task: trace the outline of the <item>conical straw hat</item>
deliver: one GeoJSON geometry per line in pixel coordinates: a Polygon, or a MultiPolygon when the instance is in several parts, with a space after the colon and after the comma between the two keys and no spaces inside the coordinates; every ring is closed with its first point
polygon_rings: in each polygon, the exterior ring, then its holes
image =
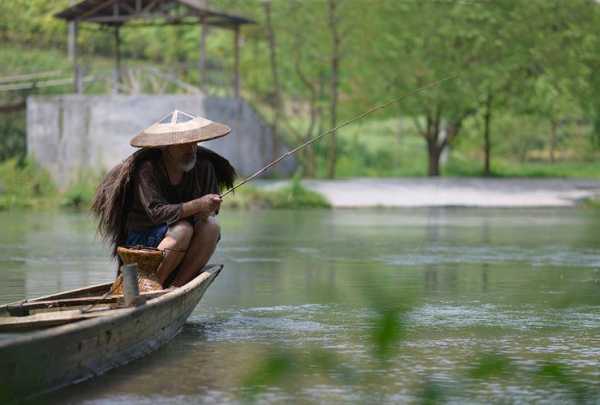
{"type": "Polygon", "coordinates": [[[227,135],[231,130],[228,126],[200,117],[196,117],[181,111],[175,110],[164,117],[160,120],[131,139],[130,144],[135,147],[156,147],[205,141],[218,138],[227,135]]]}

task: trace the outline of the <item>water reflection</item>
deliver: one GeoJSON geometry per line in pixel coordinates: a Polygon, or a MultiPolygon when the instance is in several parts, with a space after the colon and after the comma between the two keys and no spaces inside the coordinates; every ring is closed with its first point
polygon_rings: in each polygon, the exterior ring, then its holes
{"type": "MultiPolygon", "coordinates": [[[[425,377],[452,385],[460,376],[459,371],[476,353],[493,348],[526,365],[552,355],[581,372],[591,387],[599,387],[598,356],[600,324],[600,251],[596,248],[600,230],[600,219],[594,212],[563,209],[498,210],[456,209],[359,210],[223,212],[220,217],[224,236],[215,259],[226,267],[174,342],[151,356],[94,380],[43,398],[49,403],[236,403],[239,399],[240,382],[273,344],[301,350],[316,346],[329,349],[358,366],[358,372],[386,378],[389,384],[375,387],[384,402],[410,398],[421,388],[425,377]],[[386,371],[371,367],[365,339],[373,315],[367,302],[390,290],[398,302],[414,296],[417,304],[410,312],[409,334],[396,363],[386,371]]],[[[0,301],[5,302],[112,279],[114,270],[106,248],[94,237],[94,223],[84,214],[0,213],[0,266],[0,301]]],[[[561,389],[543,391],[519,381],[493,386],[482,384],[465,387],[461,395],[479,402],[525,402],[565,398],[561,389]]],[[[361,402],[363,389],[344,387],[318,379],[290,394],[273,387],[265,392],[264,402],[349,401],[361,402]]]]}

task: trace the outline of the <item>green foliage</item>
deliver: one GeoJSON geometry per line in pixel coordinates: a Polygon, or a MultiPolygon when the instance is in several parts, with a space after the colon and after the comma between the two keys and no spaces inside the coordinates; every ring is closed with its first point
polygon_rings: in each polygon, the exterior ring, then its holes
{"type": "Polygon", "coordinates": [[[535,377],[537,377],[540,384],[550,383],[551,384],[557,384],[568,389],[578,403],[584,403],[594,399],[593,393],[590,390],[586,385],[579,381],[570,368],[564,364],[553,361],[548,361],[541,364],[535,371],[535,377]]]}
{"type": "Polygon", "coordinates": [[[584,208],[595,209],[600,209],[600,200],[597,196],[596,198],[589,198],[584,200],[581,204],[584,208]]]}
{"type": "MultiPolygon", "coordinates": [[[[17,46],[4,44],[0,49],[0,59],[2,63],[0,67],[0,78],[8,76],[44,71],[63,71],[66,75],[70,74],[70,67],[63,54],[54,50],[45,50],[25,49],[17,46]]],[[[26,152],[26,139],[25,110],[16,112],[4,113],[0,114],[0,162],[8,158],[24,159],[26,152]]],[[[0,105],[24,102],[31,90],[15,90],[10,92],[0,91],[0,105]]],[[[35,89],[35,94],[57,94],[64,89],[60,87],[48,87],[35,89]]],[[[4,2],[0,9],[7,3],[4,2]]]]}
{"type": "MultiPolygon", "coordinates": [[[[600,38],[595,29],[600,23],[600,8],[592,1],[507,0],[499,2],[471,1],[404,1],[382,0],[372,5],[363,0],[338,1],[341,42],[339,118],[340,122],[372,106],[458,71],[459,77],[417,95],[412,95],[370,117],[381,127],[366,137],[353,135],[356,124],[338,132],[339,158],[336,169],[341,177],[423,175],[427,169],[426,121],[438,119],[440,129],[461,122],[457,135],[447,142],[453,149],[481,150],[482,118],[486,96],[491,95],[493,155],[505,164],[540,159],[530,156],[533,152],[546,153],[551,144],[572,162],[590,161],[590,144],[597,148],[600,130],[600,38]],[[413,122],[403,132],[389,126],[390,122],[413,122]],[[585,122],[585,128],[567,129],[568,121],[585,122]],[[556,140],[550,136],[553,126],[559,130],[556,140]]],[[[326,1],[272,1],[273,24],[276,36],[279,73],[285,105],[284,139],[292,145],[329,128],[331,38],[326,1]],[[316,113],[311,132],[308,124],[311,110],[316,113]]],[[[0,36],[2,40],[0,76],[52,70],[72,71],[65,54],[67,25],[52,15],[69,5],[69,1],[17,0],[0,3],[0,36]]],[[[197,68],[199,27],[195,25],[122,28],[124,64],[155,63],[188,82],[199,83],[197,68]]],[[[241,57],[244,96],[263,112],[272,109],[273,85],[269,74],[269,49],[264,30],[265,8],[260,0],[214,0],[212,7],[254,18],[259,24],[244,26],[241,57]]],[[[231,31],[212,28],[207,43],[207,56],[214,84],[209,90],[220,95],[228,94],[233,59],[231,31]]],[[[107,73],[112,68],[113,32],[86,23],[79,33],[80,62],[85,66],[107,73]]],[[[24,114],[0,119],[0,159],[24,156],[24,114]]],[[[452,153],[445,173],[476,173],[475,164],[484,160],[481,153],[464,153],[458,160],[471,160],[473,168],[454,164],[452,153]]],[[[313,147],[317,155],[316,175],[324,175],[327,158],[327,138],[313,147]]],[[[13,91],[0,94],[0,102],[25,98],[29,92],[13,91]]],[[[68,86],[37,89],[34,94],[62,93],[68,86]]],[[[107,90],[103,84],[94,84],[87,90],[92,93],[107,90]]]]}
{"type": "Polygon", "coordinates": [[[301,183],[301,172],[297,172],[289,185],[275,190],[265,190],[250,186],[243,186],[230,197],[226,197],[224,203],[224,207],[233,208],[241,208],[245,209],[252,208],[296,209],[313,208],[331,208],[330,203],[320,194],[304,187],[301,183]]]}
{"type": "Polygon", "coordinates": [[[375,353],[378,358],[384,360],[391,357],[395,350],[395,346],[403,335],[404,327],[404,323],[397,311],[389,309],[384,309],[377,315],[371,338],[373,342],[375,353]]]}
{"type": "Polygon", "coordinates": [[[419,403],[423,405],[433,405],[441,403],[445,403],[445,399],[446,395],[442,387],[437,383],[428,379],[423,383],[423,385],[420,392],[418,393],[419,403]]]}
{"type": "Polygon", "coordinates": [[[14,0],[0,2],[0,33],[3,43],[21,44],[27,46],[34,44],[40,48],[47,47],[66,46],[64,39],[67,31],[65,24],[61,21],[53,17],[53,14],[69,6],[69,0],[58,0],[50,2],[43,0],[14,0]]]}
{"type": "MultiPolygon", "coordinates": [[[[11,159],[0,163],[0,209],[45,207],[50,208],[59,206],[65,208],[88,209],[101,178],[98,173],[80,173],[77,180],[72,183],[64,192],[59,193],[47,172],[41,168],[35,161],[27,159],[20,162],[16,159],[11,159]]],[[[289,185],[275,190],[265,190],[250,186],[243,186],[231,196],[225,199],[224,207],[229,208],[253,209],[258,208],[292,209],[315,208],[330,208],[329,202],[320,194],[305,188],[301,182],[301,172],[298,172],[289,185]]]]}
{"type": "Polygon", "coordinates": [[[502,377],[507,375],[514,370],[514,366],[510,360],[506,356],[495,353],[488,353],[481,356],[475,363],[469,372],[469,376],[472,378],[483,379],[488,379],[494,377],[502,377]]]}
{"type": "Polygon", "coordinates": [[[19,208],[27,207],[32,208],[51,205],[56,194],[56,189],[47,172],[39,167],[33,160],[26,160],[21,163],[14,159],[10,159],[0,164],[0,209],[19,208]]]}
{"type": "MultiPolygon", "coordinates": [[[[0,77],[40,72],[57,71],[61,71],[68,76],[71,72],[71,66],[65,56],[64,52],[54,49],[46,49],[26,48],[15,45],[12,43],[0,48],[0,56],[4,62],[0,66],[0,77]]],[[[55,87],[48,87],[36,89],[36,94],[43,94],[62,93],[55,87]]],[[[28,94],[17,91],[16,94],[24,96],[28,94]]]]}
{"type": "Polygon", "coordinates": [[[270,387],[279,386],[291,391],[298,382],[300,377],[310,368],[316,368],[324,376],[344,385],[353,384],[358,381],[356,373],[344,364],[342,359],[330,351],[316,348],[312,348],[307,351],[299,351],[276,347],[265,354],[254,370],[242,382],[242,396],[248,402],[257,402],[260,394],[270,387]]]}
{"type": "Polygon", "coordinates": [[[0,209],[25,208],[54,208],[59,207],[82,209],[88,208],[99,180],[99,176],[89,173],[87,175],[81,174],[78,181],[74,182],[62,193],[57,190],[49,174],[37,164],[34,160],[26,159],[20,162],[14,158],[0,163],[0,209]]]}
{"type": "MultiPolygon", "coordinates": [[[[364,394],[361,402],[380,403],[381,387],[394,383],[386,380],[385,369],[397,366],[398,362],[402,362],[402,343],[406,337],[410,323],[408,315],[417,306],[414,298],[404,296],[393,283],[375,283],[372,275],[367,274],[359,285],[371,316],[372,327],[366,336],[360,336],[361,341],[368,341],[372,360],[358,364],[333,351],[310,347],[301,351],[277,346],[267,350],[257,366],[243,379],[241,392],[249,402],[260,401],[260,394],[274,387],[279,387],[296,393],[300,384],[313,384],[325,381],[343,386],[351,385],[364,394]],[[362,369],[361,373],[354,373],[355,369],[362,369]],[[380,286],[375,290],[367,286],[380,286]]],[[[531,363],[524,365],[512,360],[508,355],[500,352],[474,353],[472,358],[467,360],[468,365],[456,376],[457,381],[451,385],[443,385],[430,377],[425,376],[420,384],[415,387],[414,394],[418,403],[425,404],[445,403],[453,397],[465,398],[462,388],[469,384],[526,382],[541,389],[554,385],[569,393],[576,402],[583,403],[597,400],[597,393],[592,392],[569,366],[561,362],[550,360],[531,363]]]]}
{"type": "Polygon", "coordinates": [[[271,207],[276,208],[294,209],[299,208],[329,208],[330,204],[323,196],[316,192],[306,189],[301,183],[301,172],[297,172],[294,176],[289,186],[274,191],[267,194],[267,199],[271,207]]]}
{"type": "Polygon", "coordinates": [[[295,355],[292,352],[276,350],[266,356],[255,372],[251,375],[247,377],[243,384],[249,391],[250,396],[255,396],[262,387],[281,383],[295,374],[299,365],[295,355]]]}
{"type": "Polygon", "coordinates": [[[10,114],[4,114],[3,120],[0,120],[0,162],[12,158],[17,160],[21,160],[25,158],[26,150],[26,142],[25,119],[23,113],[12,113],[10,114]]]}
{"type": "Polygon", "coordinates": [[[100,180],[99,176],[93,175],[85,176],[81,175],[79,180],[70,185],[62,195],[61,206],[69,208],[82,209],[88,209],[94,196],[98,183],[99,185],[100,180]]]}

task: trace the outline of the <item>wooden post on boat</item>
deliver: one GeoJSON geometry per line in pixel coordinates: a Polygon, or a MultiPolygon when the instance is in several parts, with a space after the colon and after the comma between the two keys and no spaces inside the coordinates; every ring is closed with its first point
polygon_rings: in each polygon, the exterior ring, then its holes
{"type": "Polygon", "coordinates": [[[138,267],[136,262],[131,264],[127,264],[122,267],[123,281],[123,288],[124,300],[125,306],[136,306],[144,302],[140,298],[138,284],[138,277],[137,279],[138,267]]]}
{"type": "Polygon", "coordinates": [[[120,294],[107,297],[100,295],[111,290],[111,282],[31,299],[10,305],[32,308],[36,312],[28,316],[9,316],[7,305],[0,305],[0,330],[9,334],[0,333],[0,403],[18,403],[43,393],[97,376],[111,369],[144,356],[170,341],[181,331],[183,325],[210,285],[222,270],[223,265],[207,265],[199,275],[182,287],[139,294],[141,298],[149,298],[148,304],[137,307],[124,308],[119,305],[114,310],[110,304],[115,303],[121,298],[120,294]],[[87,313],[82,313],[80,309],[69,309],[101,302],[102,307],[87,313]]]}

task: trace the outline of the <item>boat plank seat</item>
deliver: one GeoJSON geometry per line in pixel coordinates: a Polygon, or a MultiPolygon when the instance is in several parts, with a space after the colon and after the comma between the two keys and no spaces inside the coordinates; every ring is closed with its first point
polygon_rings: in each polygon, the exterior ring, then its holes
{"type": "MultiPolygon", "coordinates": [[[[76,306],[104,304],[118,304],[124,301],[124,295],[112,295],[107,297],[101,296],[96,296],[76,298],[68,298],[52,300],[32,301],[24,301],[14,304],[7,305],[5,309],[12,316],[27,316],[31,310],[53,309],[76,306]]],[[[147,300],[158,297],[172,290],[172,288],[141,293],[140,296],[147,300]]]]}
{"type": "Polygon", "coordinates": [[[109,283],[104,283],[75,289],[43,296],[28,300],[28,302],[72,298],[77,298],[95,296],[100,296],[109,291],[110,287],[112,286],[112,282],[107,282],[109,283]]]}
{"type": "Polygon", "coordinates": [[[0,332],[20,331],[24,330],[44,328],[52,326],[56,326],[87,319],[113,315],[121,311],[126,310],[130,308],[115,309],[90,312],[83,312],[80,310],[75,310],[52,312],[42,313],[19,317],[4,317],[0,318],[0,332]]]}

